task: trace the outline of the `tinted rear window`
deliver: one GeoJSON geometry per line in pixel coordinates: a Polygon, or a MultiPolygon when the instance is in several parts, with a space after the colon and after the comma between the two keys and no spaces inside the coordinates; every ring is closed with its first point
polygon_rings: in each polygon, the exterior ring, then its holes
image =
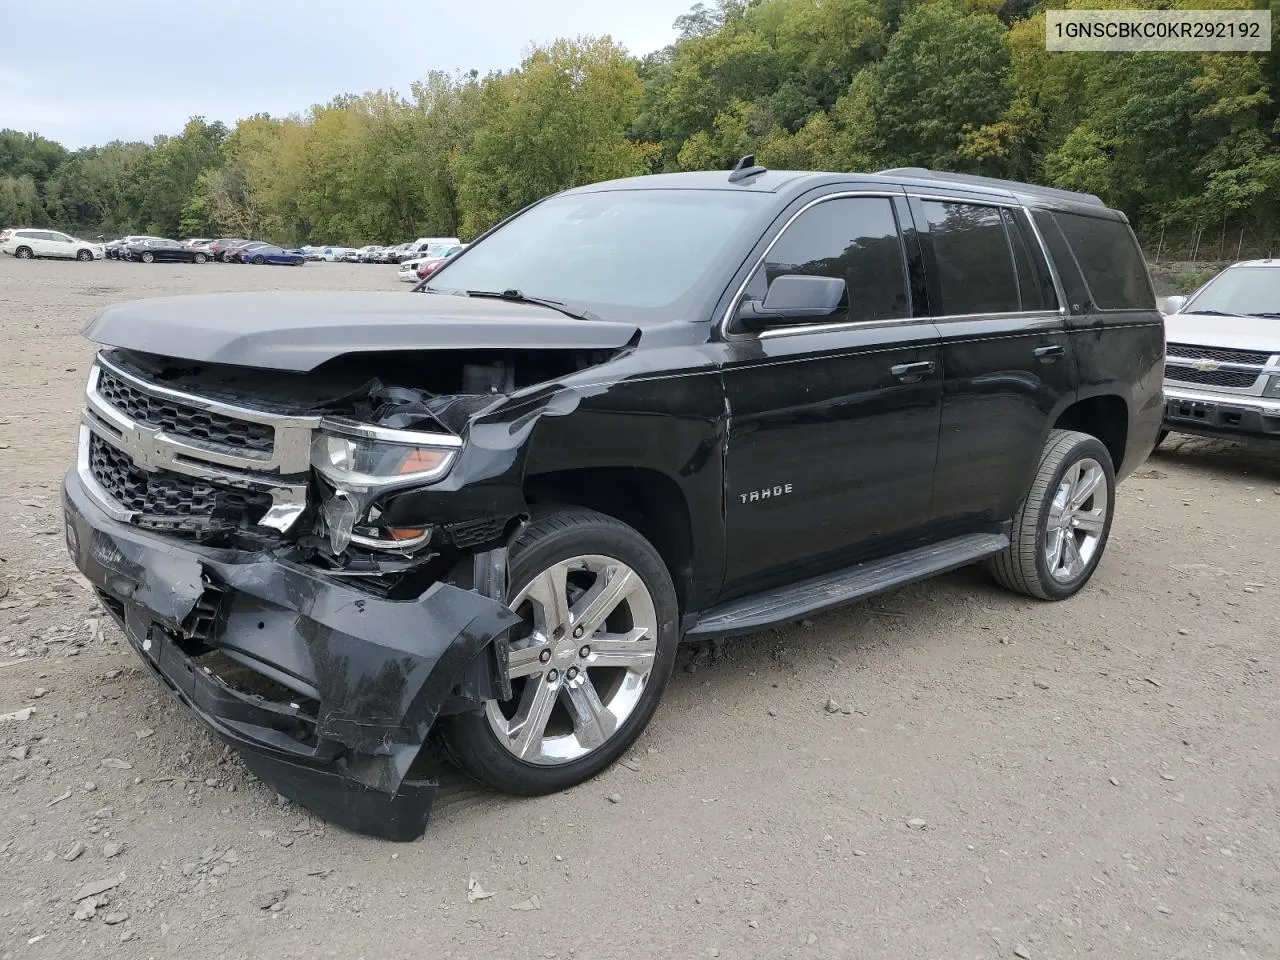
{"type": "Polygon", "coordinates": [[[1120,221],[1060,212],[1053,214],[1069,244],[1089,289],[1094,306],[1104,310],[1155,309],[1155,303],[1144,260],[1128,226],[1120,221]]]}
{"type": "Polygon", "coordinates": [[[935,315],[960,315],[1017,311],[1021,309],[1018,287],[1010,245],[999,208],[962,203],[923,201],[921,205],[928,223],[928,235],[932,246],[941,301],[935,315]]]}

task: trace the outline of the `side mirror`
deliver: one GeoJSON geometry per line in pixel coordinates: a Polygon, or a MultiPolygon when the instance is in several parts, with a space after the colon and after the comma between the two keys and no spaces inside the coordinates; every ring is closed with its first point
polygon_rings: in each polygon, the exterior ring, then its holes
{"type": "Polygon", "coordinates": [[[1189,297],[1180,295],[1165,298],[1162,312],[1166,314],[1174,314],[1180,312],[1188,301],[1189,297]]]}
{"type": "Polygon", "coordinates": [[[738,310],[738,319],[751,329],[782,325],[792,321],[828,317],[837,310],[846,292],[846,284],[842,278],[798,275],[785,275],[775,278],[769,286],[763,301],[748,300],[741,303],[738,310]]]}

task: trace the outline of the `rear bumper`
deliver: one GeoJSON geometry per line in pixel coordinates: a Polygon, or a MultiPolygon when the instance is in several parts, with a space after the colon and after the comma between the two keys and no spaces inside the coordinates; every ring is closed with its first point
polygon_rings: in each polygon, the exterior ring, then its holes
{"type": "Polygon", "coordinates": [[[209,549],[157,536],[111,519],[95,504],[73,471],[63,484],[67,545],[75,564],[93,584],[147,667],[214,733],[241,752],[249,769],[267,784],[337,825],[393,840],[412,840],[424,831],[437,783],[407,776],[441,708],[455,696],[461,678],[505,674],[505,642],[495,642],[516,620],[506,607],[478,593],[438,582],[414,601],[392,602],[345,586],[309,568],[281,560],[271,554],[209,549]]]}
{"type": "Polygon", "coordinates": [[[1280,439],[1280,400],[1203,391],[1166,386],[1164,392],[1164,409],[1163,428],[1169,431],[1229,439],[1244,438],[1280,439]]]}

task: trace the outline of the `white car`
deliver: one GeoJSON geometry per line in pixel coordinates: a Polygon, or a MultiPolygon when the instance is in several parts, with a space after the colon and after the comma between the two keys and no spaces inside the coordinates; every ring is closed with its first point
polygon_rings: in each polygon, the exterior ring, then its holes
{"type": "Polygon", "coordinates": [[[398,274],[400,280],[406,282],[414,282],[425,278],[420,271],[424,264],[433,269],[438,269],[439,265],[467,247],[468,244],[437,245],[427,256],[420,256],[401,264],[398,274]]]}
{"type": "Polygon", "coordinates": [[[0,234],[0,251],[21,259],[48,258],[70,259],[86,261],[104,258],[104,246],[72,237],[57,231],[23,228],[8,230],[0,234]]]}
{"type": "Polygon", "coordinates": [[[1189,297],[1170,297],[1165,309],[1166,351],[1164,387],[1165,412],[1161,440],[1169,431],[1229,439],[1280,440],[1280,259],[1247,261],[1227,267],[1189,297]]]}

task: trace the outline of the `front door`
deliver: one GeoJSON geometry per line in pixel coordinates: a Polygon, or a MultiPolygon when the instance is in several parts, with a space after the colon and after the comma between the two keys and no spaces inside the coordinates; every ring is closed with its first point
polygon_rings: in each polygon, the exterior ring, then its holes
{"type": "Polygon", "coordinates": [[[726,461],[726,571],[723,599],[802,578],[883,551],[922,529],[928,518],[940,414],[942,371],[937,331],[928,319],[914,318],[905,250],[893,199],[885,196],[838,196],[808,207],[789,225],[766,254],[745,288],[745,299],[761,299],[777,276],[801,274],[845,279],[847,297],[835,315],[754,332],[730,325],[723,374],[729,416],[726,461]]]}

